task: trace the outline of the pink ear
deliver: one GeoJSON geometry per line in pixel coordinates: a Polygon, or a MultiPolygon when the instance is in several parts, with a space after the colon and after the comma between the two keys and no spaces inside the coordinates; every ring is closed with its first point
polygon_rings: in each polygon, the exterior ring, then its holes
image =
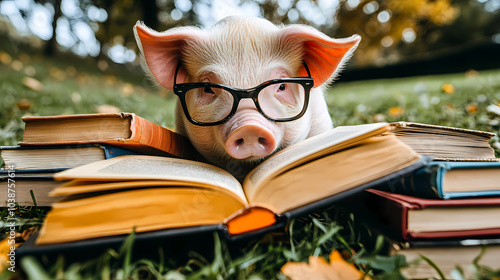
{"type": "MultiPolygon", "coordinates": [[[[173,89],[175,70],[179,62],[181,55],[181,50],[188,40],[195,40],[201,36],[201,31],[196,28],[176,28],[160,33],[150,29],[143,24],[139,22],[134,26],[134,31],[138,45],[144,57],[147,68],[158,82],[162,86],[167,89],[173,89]]],[[[185,81],[187,74],[181,66],[177,78],[177,82],[182,83],[185,81]]]]}
{"type": "MultiPolygon", "coordinates": [[[[291,25],[282,29],[282,39],[296,41],[303,44],[304,52],[303,58],[310,70],[311,74],[315,82],[315,87],[319,86],[335,78],[341,70],[346,61],[348,60],[359,43],[362,38],[358,35],[354,35],[348,38],[338,39],[333,39],[320,32],[313,28],[299,25],[291,25]]],[[[302,70],[301,75],[307,75],[306,70],[302,70]]]]}

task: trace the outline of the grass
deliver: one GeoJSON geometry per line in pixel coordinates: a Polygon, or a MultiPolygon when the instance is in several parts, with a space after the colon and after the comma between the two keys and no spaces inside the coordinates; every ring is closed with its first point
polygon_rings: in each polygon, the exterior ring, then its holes
{"type": "MultiPolygon", "coordinates": [[[[156,279],[264,279],[285,278],[278,270],[288,261],[306,261],[309,256],[322,256],[326,258],[333,249],[341,251],[365,273],[378,279],[403,279],[399,269],[406,265],[406,260],[395,256],[383,256],[382,251],[384,240],[355,224],[355,217],[339,208],[334,207],[328,211],[308,216],[294,221],[283,235],[269,236],[236,249],[217,236],[213,236],[213,247],[208,252],[192,250],[187,261],[177,259],[174,253],[166,251],[151,252],[156,258],[134,258],[132,248],[134,235],[130,236],[120,250],[110,250],[94,259],[71,263],[62,258],[54,262],[46,262],[27,257],[21,261],[27,277],[34,279],[42,277],[64,279],[84,279],[96,277],[106,279],[156,279]]],[[[48,115],[90,113],[113,110],[133,112],[163,126],[173,127],[175,99],[171,94],[159,93],[137,72],[123,70],[112,66],[103,71],[96,61],[84,61],[69,57],[54,59],[23,53],[0,53],[0,145],[14,145],[22,139],[23,127],[21,117],[27,115],[48,115]]],[[[411,78],[338,83],[329,88],[327,99],[335,125],[360,124],[381,121],[389,122],[403,120],[484,130],[500,133],[500,116],[492,111],[500,102],[500,70],[493,70],[445,75],[412,77],[411,78]]],[[[45,212],[41,209],[20,207],[16,214],[19,219],[17,231],[40,224],[45,212]]],[[[476,270],[482,273],[477,278],[498,276],[499,272],[479,266],[476,261],[476,270]]],[[[492,142],[498,154],[500,146],[496,137],[492,142]]],[[[3,210],[0,214],[3,222],[8,214],[3,210]]],[[[8,231],[4,224],[2,228],[3,236],[8,231]]],[[[8,277],[7,271],[0,277],[8,277]]]]}

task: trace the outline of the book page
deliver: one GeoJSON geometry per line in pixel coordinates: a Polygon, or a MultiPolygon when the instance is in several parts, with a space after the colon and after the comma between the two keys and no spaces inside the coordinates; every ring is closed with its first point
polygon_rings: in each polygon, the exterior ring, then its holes
{"type": "Polygon", "coordinates": [[[130,155],[126,155],[81,166],[58,173],[53,176],[57,180],[72,180],[76,179],[82,181],[122,181],[145,180],[164,180],[180,182],[194,182],[193,187],[203,183],[206,188],[210,186],[224,189],[237,195],[240,199],[246,203],[247,201],[240,184],[233,176],[226,171],[211,165],[199,162],[174,158],[154,156],[130,155]]]}
{"type": "Polygon", "coordinates": [[[303,164],[314,159],[352,146],[367,138],[380,134],[389,130],[388,123],[376,123],[372,124],[349,126],[344,126],[335,128],[330,131],[326,132],[290,146],[273,155],[250,172],[245,179],[243,184],[246,195],[250,202],[259,187],[274,177],[288,170],[303,164]]]}
{"type": "Polygon", "coordinates": [[[373,137],[364,141],[363,144],[328,155],[302,165],[273,178],[264,185],[248,200],[252,203],[260,203],[272,205],[280,213],[306,205],[362,185],[398,171],[418,161],[420,156],[408,147],[396,139],[394,135],[379,137],[373,137]]]}

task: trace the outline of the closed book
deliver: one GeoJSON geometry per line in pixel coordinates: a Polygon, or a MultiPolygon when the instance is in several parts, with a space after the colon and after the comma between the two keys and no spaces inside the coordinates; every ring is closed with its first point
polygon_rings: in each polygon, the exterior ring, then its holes
{"type": "Polygon", "coordinates": [[[0,198],[2,198],[0,205],[10,207],[15,203],[21,206],[28,206],[49,207],[61,198],[48,195],[54,189],[62,184],[62,183],[53,179],[54,172],[34,172],[36,173],[19,172],[12,170],[5,169],[4,172],[0,173],[0,198]]]}
{"type": "MultiPolygon", "coordinates": [[[[138,153],[118,147],[106,144],[99,144],[94,144],[55,145],[45,146],[0,146],[0,154],[4,162],[4,165],[19,172],[42,172],[47,171],[62,170],[75,167],[100,160],[107,159],[123,155],[132,155],[138,153]]],[[[4,172],[0,168],[0,173],[4,172]]]]}
{"type": "Polygon", "coordinates": [[[22,119],[25,123],[25,130],[22,141],[18,144],[22,146],[45,145],[59,145],[93,143],[106,143],[143,154],[156,155],[170,155],[185,158],[191,158],[196,156],[194,149],[186,138],[176,133],[172,130],[153,123],[132,113],[110,113],[106,114],[91,114],[48,116],[27,116],[22,119]]]}
{"type": "Polygon", "coordinates": [[[403,242],[393,242],[389,251],[389,255],[404,255],[409,266],[402,269],[403,275],[409,279],[441,279],[441,277],[435,268],[423,259],[422,256],[430,260],[437,266],[447,279],[459,279],[457,274],[452,273],[459,267],[462,271],[462,276],[466,279],[475,279],[476,268],[473,266],[475,262],[482,267],[487,267],[493,270],[500,270],[500,239],[496,238],[487,239],[452,239],[423,241],[403,242]]]}
{"type": "Polygon", "coordinates": [[[439,198],[444,199],[486,196],[495,196],[500,195],[500,162],[483,162],[479,161],[475,162],[433,161],[429,165],[418,170],[412,174],[398,181],[392,181],[377,187],[379,189],[391,192],[425,198],[439,198]]]}
{"type": "Polygon", "coordinates": [[[495,136],[495,133],[483,131],[453,127],[400,121],[400,122],[391,123],[393,133],[404,143],[408,145],[418,153],[431,156],[436,160],[459,161],[497,161],[494,150],[489,143],[490,139],[495,136]]]}
{"type": "Polygon", "coordinates": [[[426,199],[391,193],[373,189],[364,191],[363,198],[358,201],[354,202],[360,209],[354,211],[370,225],[395,240],[422,240],[452,238],[479,237],[500,235],[500,197],[491,197],[447,200],[439,199],[426,199]]]}

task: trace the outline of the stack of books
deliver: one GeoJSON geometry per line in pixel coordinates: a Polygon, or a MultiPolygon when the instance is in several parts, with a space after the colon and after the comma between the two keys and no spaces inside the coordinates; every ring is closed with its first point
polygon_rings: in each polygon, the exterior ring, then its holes
{"type": "MultiPolygon", "coordinates": [[[[495,237],[499,235],[500,198],[495,197],[500,191],[500,165],[488,143],[492,133],[411,123],[381,123],[339,127],[285,148],[266,159],[240,181],[222,169],[199,160],[186,139],[132,114],[86,115],[24,118],[26,130],[19,148],[2,147],[2,154],[5,161],[35,173],[43,169],[59,169],[50,176],[58,184],[50,191],[43,191],[51,200],[51,208],[38,235],[19,248],[18,255],[40,255],[50,252],[103,249],[103,244],[117,246],[132,232],[136,232],[136,244],[146,244],[162,240],[216,232],[229,240],[247,239],[274,230],[284,230],[292,219],[328,208],[341,201],[348,201],[353,212],[374,221],[399,246],[390,253],[410,255],[420,253],[418,245],[431,251],[438,246],[460,250],[465,241],[474,238],[475,242],[489,244],[484,260],[499,260],[487,254],[497,254],[495,237]],[[33,162],[35,158],[49,158],[48,154],[38,156],[46,151],[54,152],[63,159],[33,162]],[[84,150],[100,150],[100,156],[83,157],[84,150]],[[48,165],[66,162],[74,165],[48,165]],[[75,160],[63,160],[70,155],[75,160]]],[[[439,258],[437,253],[428,258],[439,258]]]]}
{"type": "MultiPolygon", "coordinates": [[[[463,268],[467,276],[471,276],[470,268],[475,257],[481,254],[483,247],[487,248],[479,263],[498,270],[500,255],[500,164],[488,142],[494,135],[493,133],[448,127],[399,122],[392,125],[396,128],[392,131],[404,142],[420,153],[432,156],[435,159],[426,166],[396,180],[388,181],[355,197],[351,197],[344,205],[351,210],[376,232],[382,233],[392,241],[390,254],[405,255],[410,262],[422,255],[434,262],[446,276],[451,278],[451,272],[458,266],[463,268]]],[[[423,260],[416,266],[412,266],[405,271],[409,279],[418,279],[439,278],[438,272],[430,265],[423,260]]]]}
{"type": "MultiPolygon", "coordinates": [[[[60,185],[50,192],[50,197],[58,198],[57,202],[52,203],[39,234],[19,248],[17,254],[41,255],[49,252],[74,251],[83,249],[90,250],[113,244],[118,246],[131,232],[136,231],[136,244],[146,244],[179,237],[206,235],[218,231],[220,236],[234,241],[251,238],[273,230],[283,231],[293,218],[331,207],[335,202],[391,179],[395,180],[428,164],[431,158],[417,153],[391,133],[391,126],[385,123],[338,127],[330,131],[285,148],[266,159],[254,169],[242,180],[238,180],[225,170],[198,160],[190,160],[177,152],[178,157],[152,155],[135,148],[137,155],[126,155],[100,160],[64,170],[52,176],[60,185]]],[[[40,120],[39,130],[30,134],[41,139],[29,141],[37,145],[55,140],[52,133],[46,133],[48,124],[57,128],[58,121],[53,117],[40,120]]],[[[158,141],[164,142],[166,137],[148,136],[158,141]]],[[[121,145],[123,141],[115,141],[111,145],[121,145]]],[[[104,131],[110,125],[100,125],[104,131]]],[[[30,128],[27,121],[26,135],[30,128]]],[[[21,144],[26,145],[26,137],[21,144]]]]}
{"type": "Polygon", "coordinates": [[[123,155],[141,154],[189,158],[194,156],[194,150],[185,138],[177,134],[172,130],[157,125],[131,113],[122,113],[118,114],[94,114],[39,117],[24,117],[25,129],[22,140],[18,146],[1,146],[0,151],[4,166],[0,171],[0,197],[7,197],[8,185],[15,179],[16,196],[15,201],[20,205],[27,206],[35,204],[41,207],[49,206],[58,199],[48,196],[49,192],[61,183],[53,179],[54,174],[60,171],[90,163],[123,155]],[[31,192],[33,192],[34,202],[31,192]]]}

